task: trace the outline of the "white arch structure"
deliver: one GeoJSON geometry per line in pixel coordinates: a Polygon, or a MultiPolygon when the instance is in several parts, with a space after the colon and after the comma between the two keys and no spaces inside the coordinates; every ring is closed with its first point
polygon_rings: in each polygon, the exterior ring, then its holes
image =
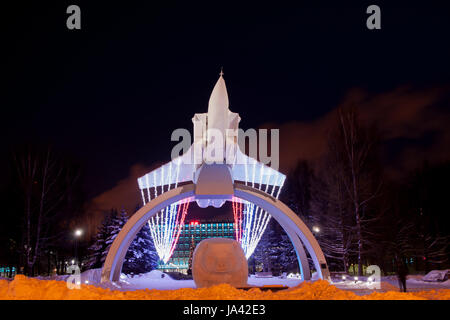
{"type": "MultiPolygon", "coordinates": [[[[296,251],[303,280],[310,280],[310,272],[304,246],[313,260],[315,268],[318,272],[319,278],[329,280],[329,273],[326,261],[322,251],[317,241],[311,232],[298,216],[283,203],[279,200],[255,188],[236,183],[233,186],[235,196],[253,203],[265,210],[278,222],[288,235],[296,251]]],[[[133,215],[124,226],[112,244],[105,261],[102,271],[101,282],[118,281],[120,276],[123,262],[128,249],[133,240],[138,232],[149,219],[162,209],[178,201],[185,199],[195,199],[195,183],[190,183],[165,192],[150,201],[133,215]]]]}

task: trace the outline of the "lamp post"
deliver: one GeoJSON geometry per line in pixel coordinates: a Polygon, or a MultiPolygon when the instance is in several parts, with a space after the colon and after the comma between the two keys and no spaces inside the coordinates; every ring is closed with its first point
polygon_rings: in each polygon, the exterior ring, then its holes
{"type": "Polygon", "coordinates": [[[79,239],[82,235],[83,234],[83,230],[81,229],[76,229],[74,233],[75,237],[75,257],[77,264],[78,262],[78,243],[79,239]]]}

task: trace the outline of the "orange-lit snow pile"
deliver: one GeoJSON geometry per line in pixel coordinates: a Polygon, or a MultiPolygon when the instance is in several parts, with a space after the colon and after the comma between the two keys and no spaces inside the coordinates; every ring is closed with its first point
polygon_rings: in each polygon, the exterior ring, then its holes
{"type": "Polygon", "coordinates": [[[225,284],[208,288],[196,289],[188,288],[173,290],[148,290],[124,291],[105,289],[89,285],[81,285],[81,289],[68,289],[66,283],[62,281],[32,279],[18,274],[13,281],[0,280],[0,299],[28,299],[32,300],[51,299],[58,300],[62,299],[75,300],[79,299],[94,300],[121,300],[125,299],[138,300],[144,299],[159,300],[213,300],[217,299],[224,300],[231,299],[242,300],[268,300],[272,299],[289,300],[334,300],[399,299],[443,299],[450,300],[450,290],[426,291],[410,293],[391,292],[380,293],[376,292],[369,295],[359,296],[352,292],[339,289],[325,281],[320,280],[312,283],[304,283],[296,287],[276,292],[262,291],[257,288],[246,290],[239,290],[225,284]]]}

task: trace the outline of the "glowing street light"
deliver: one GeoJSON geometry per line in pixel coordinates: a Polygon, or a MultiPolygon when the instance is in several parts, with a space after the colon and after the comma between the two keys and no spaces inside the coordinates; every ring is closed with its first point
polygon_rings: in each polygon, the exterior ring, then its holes
{"type": "Polygon", "coordinates": [[[79,228],[74,231],[75,239],[75,258],[78,263],[78,243],[79,239],[82,235],[83,234],[83,230],[79,228]]]}
{"type": "Polygon", "coordinates": [[[320,232],[320,228],[317,226],[313,226],[312,230],[314,231],[312,232],[319,233],[320,232]]]}

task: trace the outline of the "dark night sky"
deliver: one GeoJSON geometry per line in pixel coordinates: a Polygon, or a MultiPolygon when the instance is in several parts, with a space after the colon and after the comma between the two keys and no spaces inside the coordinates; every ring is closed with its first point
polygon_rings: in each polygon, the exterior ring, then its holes
{"type": "MultiPolygon", "coordinates": [[[[191,130],[193,113],[206,112],[210,92],[223,65],[230,99],[230,109],[241,114],[243,128],[257,127],[267,122],[284,123],[291,121],[311,122],[323,116],[338,105],[351,88],[362,88],[372,94],[388,92],[404,85],[424,89],[448,85],[450,72],[450,12],[443,2],[399,2],[395,5],[377,1],[361,1],[355,6],[311,1],[277,7],[256,2],[251,5],[230,5],[228,1],[194,4],[190,1],[132,2],[68,1],[35,1],[32,5],[18,0],[15,5],[2,8],[2,44],[1,75],[4,79],[1,91],[2,123],[0,130],[2,159],[6,159],[10,148],[24,141],[50,142],[78,157],[85,167],[85,186],[89,196],[98,195],[128,176],[130,167],[138,163],[149,166],[156,162],[169,160],[171,147],[170,134],[176,128],[182,127],[191,130]],[[82,30],[72,32],[66,28],[66,9],[69,4],[79,4],[82,12],[82,30]],[[379,4],[382,12],[382,30],[371,31],[366,28],[366,7],[374,3],[379,4]]],[[[9,177],[4,169],[0,177],[9,177]]]]}

